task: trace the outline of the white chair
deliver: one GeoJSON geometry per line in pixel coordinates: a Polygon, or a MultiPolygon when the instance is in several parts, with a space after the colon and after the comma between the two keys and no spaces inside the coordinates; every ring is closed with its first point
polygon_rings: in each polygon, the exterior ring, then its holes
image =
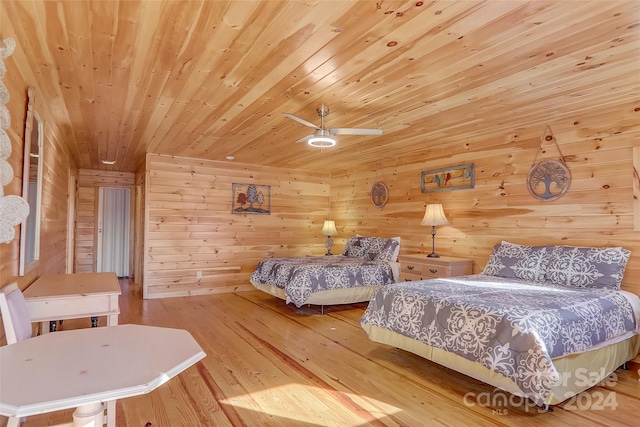
{"type": "MultiPolygon", "coordinates": [[[[27,305],[21,290],[15,282],[0,289],[0,310],[7,342],[7,346],[32,337],[33,330],[30,316],[27,305]]],[[[107,402],[107,414],[105,420],[108,427],[115,427],[115,414],[116,400],[107,402]]],[[[18,427],[21,420],[15,417],[9,417],[7,427],[18,427]]],[[[73,423],[59,425],[58,427],[67,426],[71,426],[73,423]]]]}
{"type": "Polygon", "coordinates": [[[1,289],[0,296],[0,310],[2,317],[7,344],[12,344],[32,337],[32,327],[29,312],[23,294],[15,281],[1,289]]]}
{"type": "MultiPolygon", "coordinates": [[[[7,346],[32,337],[32,327],[28,310],[24,297],[18,285],[14,282],[2,288],[0,292],[0,311],[2,318],[7,344],[7,346]]],[[[17,427],[20,423],[20,418],[13,417],[9,417],[7,427],[17,427]]]]}

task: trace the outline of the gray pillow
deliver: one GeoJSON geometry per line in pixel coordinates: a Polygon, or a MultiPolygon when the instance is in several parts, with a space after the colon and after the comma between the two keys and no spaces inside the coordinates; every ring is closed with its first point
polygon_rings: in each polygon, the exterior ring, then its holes
{"type": "Polygon", "coordinates": [[[619,290],[626,266],[630,256],[630,251],[620,247],[604,247],[600,248],[592,247],[554,246],[546,273],[546,281],[559,285],[570,287],[583,287],[605,288],[619,290]]]}
{"type": "Polygon", "coordinates": [[[343,256],[355,257],[364,259],[366,255],[367,247],[366,242],[363,237],[356,236],[354,237],[350,237],[345,245],[343,252],[343,256]]]}
{"type": "Polygon", "coordinates": [[[349,239],[346,244],[343,253],[345,256],[361,258],[368,261],[373,260],[394,261],[397,257],[397,253],[399,246],[399,239],[395,239],[375,237],[354,236],[349,239]]]}
{"type": "Polygon", "coordinates": [[[398,258],[396,253],[399,246],[399,241],[394,239],[386,238],[376,238],[370,242],[369,251],[369,255],[373,257],[372,260],[390,261],[394,261],[398,258]]]}
{"type": "Polygon", "coordinates": [[[545,274],[551,251],[551,246],[532,246],[520,245],[504,241],[495,245],[482,274],[508,278],[514,278],[531,281],[544,282],[545,278],[545,274]]]}

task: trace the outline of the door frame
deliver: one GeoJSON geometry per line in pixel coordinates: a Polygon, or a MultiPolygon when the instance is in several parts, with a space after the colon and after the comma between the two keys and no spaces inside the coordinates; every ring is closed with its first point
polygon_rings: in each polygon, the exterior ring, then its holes
{"type": "Polygon", "coordinates": [[[66,269],[66,273],[74,273],[75,263],[75,252],[76,220],[77,188],[77,176],[69,170],[68,184],[67,215],[67,250],[66,269]]]}

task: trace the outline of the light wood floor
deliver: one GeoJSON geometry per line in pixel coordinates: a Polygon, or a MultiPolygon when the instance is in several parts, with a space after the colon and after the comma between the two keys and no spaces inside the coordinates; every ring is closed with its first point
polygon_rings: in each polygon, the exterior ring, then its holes
{"type": "MultiPolygon", "coordinates": [[[[594,388],[573,403],[574,409],[565,404],[554,407],[553,413],[538,413],[534,407],[527,411],[513,396],[511,405],[489,405],[492,396],[501,396],[489,386],[400,350],[371,342],[358,323],[366,304],[326,307],[323,316],[317,307],[296,308],[259,291],[230,294],[143,301],[136,288],[123,281],[120,323],[136,323],[188,329],[207,353],[206,358],[148,395],[117,401],[118,426],[154,427],[167,426],[323,426],[355,427],[360,426],[582,426],[638,426],[640,422],[640,394],[639,365],[635,364],[627,371],[618,370],[616,384],[594,388]]],[[[23,426],[41,426],[71,421],[71,410],[28,418],[23,426]]],[[[63,329],[88,326],[88,320],[64,321],[63,329]]]]}

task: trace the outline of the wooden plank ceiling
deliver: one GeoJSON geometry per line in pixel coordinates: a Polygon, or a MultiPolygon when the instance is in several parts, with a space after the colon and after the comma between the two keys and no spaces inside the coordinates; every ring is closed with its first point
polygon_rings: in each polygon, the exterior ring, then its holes
{"type": "Polygon", "coordinates": [[[313,170],[338,170],[389,159],[402,160],[430,148],[445,149],[483,138],[499,137],[538,123],[540,131],[548,121],[607,105],[614,98],[618,104],[637,102],[639,95],[640,1],[323,1],[26,1],[2,0],[2,37],[15,36],[54,115],[67,131],[67,142],[77,167],[135,172],[148,152],[217,160],[235,155],[235,162],[313,170]],[[315,109],[324,104],[330,108],[325,126],[383,128],[383,136],[337,136],[338,146],[322,150],[294,142],[314,130],[282,115],[286,111],[314,123],[321,123],[315,109]],[[102,165],[100,160],[116,160],[113,166],[102,165]]]}

